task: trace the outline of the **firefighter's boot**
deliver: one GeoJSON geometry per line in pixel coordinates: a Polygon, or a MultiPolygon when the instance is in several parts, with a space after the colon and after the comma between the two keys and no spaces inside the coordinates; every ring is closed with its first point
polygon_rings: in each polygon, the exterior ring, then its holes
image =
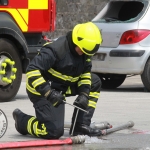
{"type": "Polygon", "coordinates": [[[21,118],[25,115],[21,110],[17,109],[15,109],[12,114],[15,121],[15,127],[16,129],[20,134],[25,135],[29,133],[24,129],[23,128],[23,123],[21,126],[21,118]]]}
{"type": "MultiPolygon", "coordinates": [[[[77,122],[74,128],[73,135],[73,136],[80,135],[96,136],[101,136],[102,134],[101,130],[93,128],[92,128],[89,126],[84,124],[78,123],[77,122]]],[[[69,134],[72,134],[73,125],[72,123],[69,134]]]]}

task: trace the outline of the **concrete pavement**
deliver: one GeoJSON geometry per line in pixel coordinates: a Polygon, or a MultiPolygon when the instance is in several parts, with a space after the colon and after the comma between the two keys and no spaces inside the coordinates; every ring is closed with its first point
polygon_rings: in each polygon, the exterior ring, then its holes
{"type": "MultiPolygon", "coordinates": [[[[102,90],[100,96],[95,113],[92,119],[94,121],[97,123],[101,122],[106,121],[114,126],[118,126],[120,124],[125,123],[131,120],[135,123],[134,128],[119,131],[106,136],[100,137],[100,141],[93,141],[87,142],[83,145],[76,145],[70,148],[77,149],[105,149],[109,148],[114,149],[122,148],[127,149],[131,148],[150,150],[150,116],[149,118],[150,112],[150,100],[149,93],[145,92],[143,85],[141,81],[140,76],[135,76],[126,79],[122,86],[114,90],[102,90]]],[[[12,113],[15,108],[20,108],[22,111],[31,115],[35,115],[33,106],[28,97],[25,90],[25,78],[23,75],[23,78],[20,89],[14,100],[10,102],[0,103],[0,109],[2,109],[6,115],[8,120],[8,128],[4,136],[0,138],[0,142],[18,141],[35,140],[40,140],[30,136],[23,136],[18,133],[15,129],[14,125],[14,121],[12,117],[12,113]]],[[[70,122],[72,114],[73,107],[66,105],[65,122],[70,122]]],[[[69,97],[66,101],[72,104],[75,98],[76,97],[69,97]]],[[[68,132],[69,131],[65,130],[64,138],[68,136],[68,132]]],[[[70,146],[66,146],[66,150],[67,149],[71,147],[70,146]]]]}

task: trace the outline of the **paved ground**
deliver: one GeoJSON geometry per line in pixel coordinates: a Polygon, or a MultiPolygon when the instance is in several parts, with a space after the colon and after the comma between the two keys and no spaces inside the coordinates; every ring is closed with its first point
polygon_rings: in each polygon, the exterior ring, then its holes
{"type": "MultiPolygon", "coordinates": [[[[149,93],[145,92],[143,85],[141,81],[140,76],[135,76],[126,79],[122,86],[117,89],[113,90],[102,90],[96,110],[92,120],[97,123],[101,122],[106,121],[113,125],[114,127],[132,120],[135,124],[133,128],[120,131],[104,136],[99,139],[90,138],[86,137],[86,143],[81,145],[67,146],[69,145],[61,146],[56,146],[52,149],[61,149],[61,150],[65,149],[69,150],[76,149],[80,150],[85,149],[95,150],[102,149],[131,149],[150,150],[150,119],[149,114],[150,116],[150,100],[149,93]]],[[[14,125],[14,121],[12,117],[12,112],[15,108],[19,108],[26,113],[31,114],[29,115],[34,115],[34,110],[31,103],[28,98],[25,89],[25,76],[23,78],[20,89],[17,95],[13,101],[5,103],[0,103],[0,107],[5,113],[7,117],[8,121],[8,128],[4,136],[0,140],[0,142],[24,141],[33,140],[40,140],[29,136],[22,136],[15,130],[14,125]]],[[[70,122],[72,114],[73,107],[66,105],[65,122],[70,122]]],[[[71,97],[66,100],[70,103],[73,103],[75,97],[71,97]]],[[[65,130],[64,137],[68,137],[68,130],[65,130]]],[[[33,148],[36,149],[38,148],[33,148]]]]}

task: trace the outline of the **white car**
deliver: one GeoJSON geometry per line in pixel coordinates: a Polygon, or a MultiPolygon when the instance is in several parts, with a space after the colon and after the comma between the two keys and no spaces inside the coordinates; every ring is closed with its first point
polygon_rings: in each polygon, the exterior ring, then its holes
{"type": "Polygon", "coordinates": [[[127,75],[141,75],[141,79],[147,91],[150,91],[150,0],[110,0],[104,8],[100,12],[92,21],[94,23],[98,26],[101,31],[103,39],[102,45],[100,47],[97,53],[93,56],[92,61],[92,72],[98,74],[102,81],[102,88],[108,89],[111,88],[116,88],[120,86],[124,81],[127,75]]]}

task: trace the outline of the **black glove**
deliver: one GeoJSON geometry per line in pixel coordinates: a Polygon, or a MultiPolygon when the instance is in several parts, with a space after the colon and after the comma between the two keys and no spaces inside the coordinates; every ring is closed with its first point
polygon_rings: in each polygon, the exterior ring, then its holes
{"type": "Polygon", "coordinates": [[[51,93],[47,96],[47,100],[49,100],[52,104],[54,107],[58,107],[58,106],[64,102],[62,101],[66,99],[65,98],[60,92],[56,91],[53,89],[49,92],[51,93]]]}
{"type": "Polygon", "coordinates": [[[87,94],[85,94],[81,93],[76,99],[74,103],[74,105],[75,105],[81,108],[86,109],[88,105],[89,101],[88,102],[89,98],[87,94]]]}

